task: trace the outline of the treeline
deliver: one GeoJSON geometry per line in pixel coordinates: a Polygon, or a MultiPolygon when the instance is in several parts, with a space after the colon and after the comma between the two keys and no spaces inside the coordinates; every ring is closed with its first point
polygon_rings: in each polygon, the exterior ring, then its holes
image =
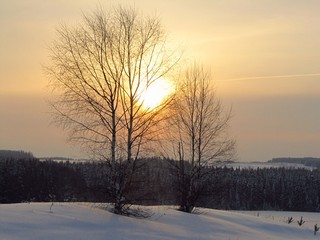
{"type": "MultiPolygon", "coordinates": [[[[205,207],[221,209],[248,210],[274,210],[297,211],[320,211],[320,171],[315,170],[275,168],[267,169],[236,169],[224,167],[216,167],[207,171],[212,175],[199,197],[199,207],[205,207]]],[[[0,161],[0,203],[14,203],[36,201],[73,201],[106,202],[110,201],[106,190],[108,185],[107,176],[109,174],[107,165],[103,162],[83,162],[79,163],[69,162],[40,161],[36,159],[17,160],[7,159],[0,161]]],[[[138,169],[134,177],[129,193],[130,198],[133,204],[144,204],[148,205],[163,204],[176,204],[179,197],[179,186],[177,186],[177,175],[172,161],[155,158],[149,159],[139,159],[138,164],[138,169]]]]}
{"type": "Polygon", "coordinates": [[[226,209],[249,210],[272,210],[295,211],[320,211],[320,170],[315,170],[279,168],[249,169],[232,169],[224,168],[222,169],[216,169],[215,179],[212,182],[212,195],[207,199],[208,207],[226,209]]]}
{"type": "Polygon", "coordinates": [[[34,157],[32,153],[30,152],[21,151],[9,150],[0,150],[0,160],[11,159],[33,159],[34,157]]]}
{"type": "Polygon", "coordinates": [[[13,203],[35,201],[43,202],[52,201],[61,201],[82,200],[81,196],[82,188],[85,188],[86,184],[84,180],[84,176],[70,167],[67,163],[63,164],[50,161],[43,162],[36,159],[22,159],[18,160],[14,159],[0,160],[0,203],[13,203]]]}

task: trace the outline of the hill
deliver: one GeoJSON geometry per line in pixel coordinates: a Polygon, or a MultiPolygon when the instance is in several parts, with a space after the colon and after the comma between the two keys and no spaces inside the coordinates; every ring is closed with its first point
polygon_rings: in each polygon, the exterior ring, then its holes
{"type": "MultiPolygon", "coordinates": [[[[104,210],[97,208],[93,208],[91,204],[61,204],[55,203],[51,208],[51,203],[32,203],[30,204],[20,204],[0,205],[0,239],[13,240],[17,240],[21,239],[28,240],[40,240],[44,239],[49,240],[57,239],[80,240],[84,239],[97,240],[104,239],[123,240],[127,239],[134,240],[146,239],[150,240],[165,239],[169,240],[180,239],[188,239],[245,240],[287,240],[316,239],[311,228],[306,226],[298,227],[297,224],[287,224],[283,221],[273,220],[271,218],[259,217],[250,215],[251,212],[245,213],[207,209],[200,209],[201,214],[189,214],[178,211],[171,207],[161,206],[147,208],[154,213],[151,218],[141,219],[133,218],[116,215],[104,210]]],[[[303,213],[306,220],[310,213],[303,213]]],[[[318,216],[313,221],[320,221],[320,217],[318,216]]],[[[285,214],[285,212],[278,212],[278,214],[285,214]]]]}

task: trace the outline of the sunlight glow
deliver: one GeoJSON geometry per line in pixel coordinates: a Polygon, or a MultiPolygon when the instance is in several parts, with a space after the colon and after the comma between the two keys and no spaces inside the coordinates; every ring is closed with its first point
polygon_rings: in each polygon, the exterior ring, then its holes
{"type": "Polygon", "coordinates": [[[152,110],[156,108],[162,104],[169,95],[173,93],[174,89],[172,84],[170,82],[163,78],[159,78],[147,87],[144,85],[145,87],[141,90],[140,94],[139,103],[143,105],[143,107],[147,109],[152,110]]]}

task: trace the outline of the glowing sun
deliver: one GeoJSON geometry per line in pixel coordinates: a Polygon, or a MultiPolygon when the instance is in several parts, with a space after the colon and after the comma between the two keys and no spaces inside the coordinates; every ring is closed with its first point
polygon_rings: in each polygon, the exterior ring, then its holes
{"type": "Polygon", "coordinates": [[[156,108],[162,104],[171,93],[172,95],[174,89],[172,84],[168,81],[163,78],[159,78],[151,84],[148,87],[141,91],[139,101],[143,106],[145,108],[152,110],[156,108]]]}

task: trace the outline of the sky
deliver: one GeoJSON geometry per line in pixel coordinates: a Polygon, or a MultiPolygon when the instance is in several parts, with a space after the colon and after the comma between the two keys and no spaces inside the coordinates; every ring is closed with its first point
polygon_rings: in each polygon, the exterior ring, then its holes
{"type": "Polygon", "coordinates": [[[106,8],[119,4],[134,6],[143,13],[159,16],[173,43],[183,47],[185,57],[202,63],[211,70],[219,97],[226,108],[232,108],[233,115],[229,132],[237,140],[237,161],[265,161],[275,157],[320,157],[320,1],[316,0],[299,1],[295,0],[261,0],[257,1],[245,0],[161,0],[130,0],[96,1],[88,0],[14,0],[8,1],[0,0],[0,149],[7,149],[31,151],[36,157],[53,156],[82,157],[81,150],[66,141],[67,137],[63,131],[50,123],[50,116],[47,101],[51,93],[47,88],[48,80],[43,72],[42,66],[48,63],[48,48],[56,36],[55,29],[60,23],[75,24],[81,20],[82,14],[94,10],[100,5],[106,8]]]}

